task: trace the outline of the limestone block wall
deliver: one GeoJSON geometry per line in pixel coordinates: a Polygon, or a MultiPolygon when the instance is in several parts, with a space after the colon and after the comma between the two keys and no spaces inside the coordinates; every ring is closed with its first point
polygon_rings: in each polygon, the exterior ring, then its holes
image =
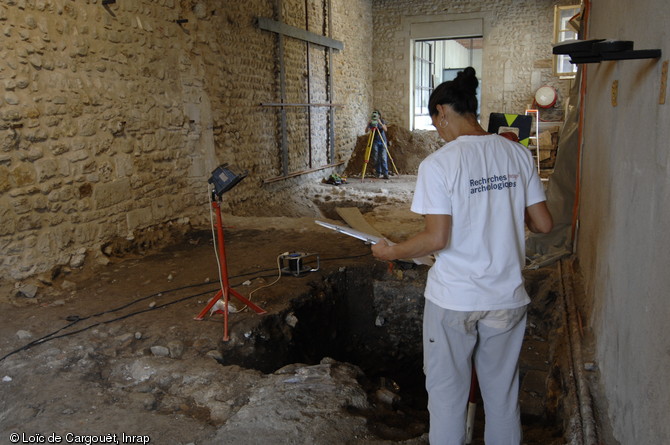
{"type": "MultiPolygon", "coordinates": [[[[533,100],[535,91],[543,85],[550,85],[558,91],[560,101],[556,104],[559,112],[568,96],[570,82],[553,76],[552,54],[554,5],[580,4],[578,1],[555,0],[533,1],[501,0],[476,0],[464,2],[447,2],[436,0],[373,0],[374,28],[374,105],[385,112],[386,117],[393,123],[410,128],[410,48],[412,40],[410,28],[413,23],[476,19],[483,20],[484,41],[483,56],[483,70],[478,75],[482,81],[481,119],[486,129],[489,114],[493,112],[522,113],[533,100]]],[[[547,118],[556,119],[555,112],[547,118]]]]}
{"type": "MultiPolygon", "coordinates": [[[[224,197],[224,213],[284,215],[303,210],[298,201],[310,199],[295,192],[301,181],[317,179],[324,172],[266,184],[264,180],[280,173],[279,112],[260,103],[279,102],[277,34],[258,29],[256,17],[268,17],[322,35],[329,34],[326,1],[283,0],[281,11],[272,0],[236,2],[173,0],[119,0],[108,6],[97,0],[4,0],[0,5],[0,182],[0,272],[6,280],[22,280],[64,265],[77,267],[96,256],[115,238],[141,243],[169,229],[184,230],[209,223],[207,181],[216,165],[227,162],[249,171],[249,177],[224,197]]],[[[334,76],[333,101],[343,104],[336,110],[336,161],[348,159],[371,99],[371,76],[362,42],[369,40],[369,28],[371,9],[368,1],[358,0],[332,6],[332,36],[346,46],[332,57],[332,66],[326,63],[323,49],[310,49],[311,98],[304,95],[307,70],[305,43],[285,39],[286,102],[325,102],[325,75],[331,70],[334,76]]],[[[326,119],[317,115],[310,131],[304,110],[292,110],[287,122],[291,170],[305,167],[306,141],[313,139],[316,166],[325,162],[326,119]]]]}

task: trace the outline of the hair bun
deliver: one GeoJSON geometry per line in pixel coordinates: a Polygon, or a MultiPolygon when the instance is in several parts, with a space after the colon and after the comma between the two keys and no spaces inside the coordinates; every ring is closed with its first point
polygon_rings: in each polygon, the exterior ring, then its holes
{"type": "Polygon", "coordinates": [[[475,69],[472,67],[466,67],[463,71],[459,71],[455,80],[460,87],[466,91],[472,93],[476,92],[479,83],[477,78],[475,69]]]}
{"type": "Polygon", "coordinates": [[[455,79],[443,82],[434,89],[429,97],[428,109],[431,116],[437,116],[439,113],[437,109],[437,105],[450,105],[455,112],[462,115],[467,114],[477,115],[478,111],[477,88],[479,84],[474,67],[468,67],[458,72],[455,79]]]}

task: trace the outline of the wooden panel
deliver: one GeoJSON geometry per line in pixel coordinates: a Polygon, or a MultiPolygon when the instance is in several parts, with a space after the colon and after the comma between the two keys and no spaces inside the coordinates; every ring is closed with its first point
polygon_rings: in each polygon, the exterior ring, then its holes
{"type": "MultiPolygon", "coordinates": [[[[337,207],[336,210],[338,214],[348,225],[354,229],[364,233],[380,237],[385,238],[380,232],[367,222],[358,208],[354,207],[341,208],[337,207]]],[[[399,261],[426,265],[431,266],[434,264],[434,259],[431,255],[414,259],[399,259],[399,261]]]]}
{"type": "Polygon", "coordinates": [[[385,236],[367,222],[358,208],[354,207],[338,208],[336,210],[339,216],[351,227],[364,233],[381,237],[385,236]]]}

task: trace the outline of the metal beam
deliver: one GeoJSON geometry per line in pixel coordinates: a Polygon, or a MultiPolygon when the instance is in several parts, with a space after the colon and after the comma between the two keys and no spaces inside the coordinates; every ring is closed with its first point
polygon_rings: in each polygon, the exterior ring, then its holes
{"type": "Polygon", "coordinates": [[[274,32],[278,34],[291,37],[328,48],[339,50],[343,50],[344,47],[343,42],[323,36],[295,27],[266,18],[258,17],[257,19],[258,27],[263,30],[274,32]]]}
{"type": "Polygon", "coordinates": [[[266,179],[263,181],[265,184],[279,181],[309,173],[318,171],[338,166],[344,164],[344,161],[340,161],[338,162],[314,168],[299,171],[286,174],[286,175],[266,179]]]}
{"type": "Polygon", "coordinates": [[[268,103],[262,102],[259,106],[276,107],[339,107],[343,106],[342,104],[322,103],[268,103]]]}
{"type": "MultiPolygon", "coordinates": [[[[331,107],[329,110],[329,139],[328,143],[330,144],[329,157],[329,161],[334,164],[335,160],[335,109],[331,107]]],[[[333,92],[333,51],[330,47],[327,51],[327,85],[328,101],[332,103],[334,99],[333,92]]],[[[328,36],[332,37],[333,24],[332,21],[332,1],[327,0],[328,26],[328,36]]]]}

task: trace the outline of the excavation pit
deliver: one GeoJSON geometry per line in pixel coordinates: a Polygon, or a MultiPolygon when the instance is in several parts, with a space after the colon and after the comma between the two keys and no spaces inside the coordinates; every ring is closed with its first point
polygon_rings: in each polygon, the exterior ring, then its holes
{"type": "MultiPolygon", "coordinates": [[[[262,317],[253,329],[243,334],[244,341],[232,341],[222,346],[222,364],[237,365],[272,373],[296,363],[314,365],[326,358],[355,365],[363,371],[360,381],[376,409],[363,413],[368,419],[370,429],[381,439],[399,441],[421,436],[428,429],[427,397],[422,366],[422,333],[423,291],[428,268],[397,262],[392,269],[380,263],[372,266],[356,267],[343,267],[311,285],[309,291],[291,299],[291,304],[285,310],[262,317]]],[[[556,298],[550,286],[555,278],[550,270],[526,272],[527,286],[533,300],[529,310],[527,334],[520,362],[522,389],[520,399],[526,443],[549,444],[560,443],[562,429],[559,411],[560,372],[552,337],[558,322],[553,312],[556,298]]],[[[479,401],[476,440],[483,441],[484,414],[479,401]]]]}

